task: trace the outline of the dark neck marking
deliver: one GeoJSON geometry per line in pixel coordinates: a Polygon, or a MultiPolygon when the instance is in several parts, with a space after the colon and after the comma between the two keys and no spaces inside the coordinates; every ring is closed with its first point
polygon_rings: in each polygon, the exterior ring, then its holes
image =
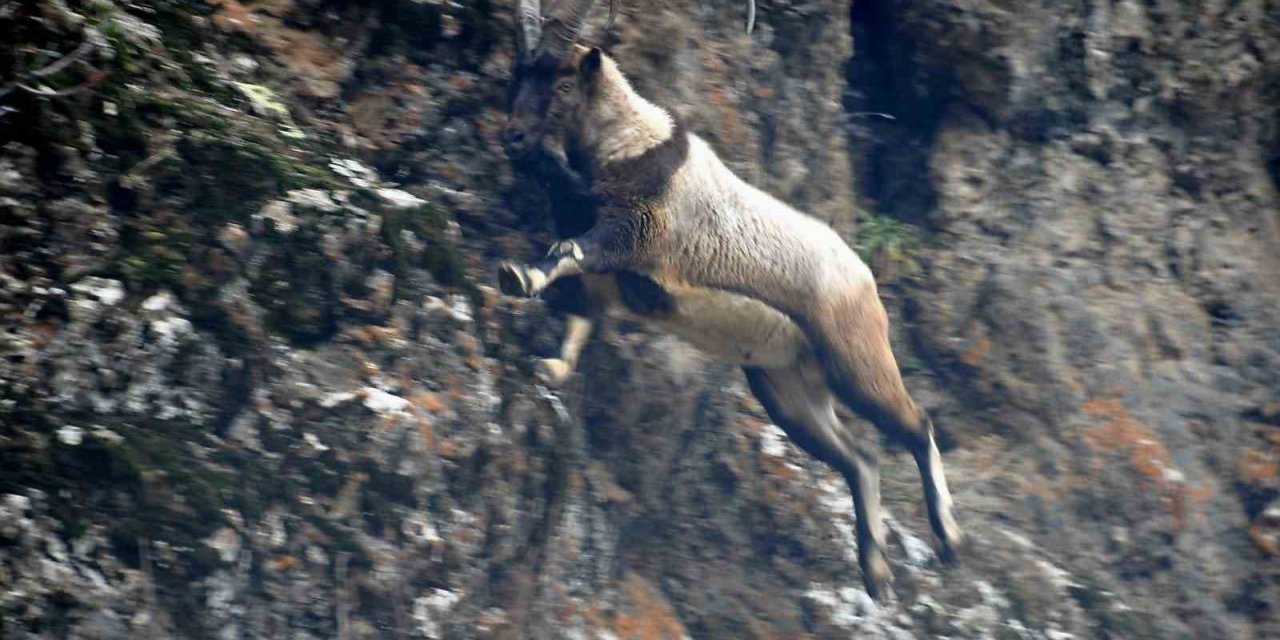
{"type": "Polygon", "coordinates": [[[595,168],[592,192],[602,199],[631,203],[650,200],[664,192],[672,177],[687,160],[689,149],[689,139],[687,131],[679,120],[673,118],[674,125],[668,138],[635,157],[608,163],[595,168]]]}

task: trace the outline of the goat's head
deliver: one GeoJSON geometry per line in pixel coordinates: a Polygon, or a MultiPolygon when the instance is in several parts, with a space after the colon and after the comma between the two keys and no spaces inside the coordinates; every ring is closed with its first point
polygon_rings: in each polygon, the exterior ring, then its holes
{"type": "MultiPolygon", "coordinates": [[[[503,135],[503,143],[509,155],[516,157],[523,155],[535,148],[546,134],[559,131],[568,118],[572,117],[589,94],[591,81],[601,64],[601,51],[575,44],[594,0],[574,0],[562,14],[548,18],[544,29],[538,0],[522,0],[517,22],[518,57],[509,91],[509,116],[503,135]]],[[[614,18],[613,5],[610,1],[610,24],[614,18]]]]}

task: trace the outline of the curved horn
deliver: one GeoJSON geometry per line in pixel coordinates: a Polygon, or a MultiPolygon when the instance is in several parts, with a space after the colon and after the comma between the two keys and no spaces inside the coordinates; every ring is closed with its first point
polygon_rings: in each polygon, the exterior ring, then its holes
{"type": "Polygon", "coordinates": [[[608,6],[609,10],[608,16],[605,24],[598,32],[592,31],[588,36],[584,28],[577,39],[579,41],[586,39],[586,40],[603,42],[609,33],[615,26],[618,12],[617,7],[617,2],[614,0],[609,0],[608,6]]]}
{"type": "Polygon", "coordinates": [[[542,20],[540,0],[520,0],[516,24],[518,45],[521,53],[531,53],[538,47],[542,33],[542,20]]]}
{"type": "Polygon", "coordinates": [[[748,13],[746,27],[746,33],[751,34],[754,27],[756,15],[756,7],[755,0],[748,0],[748,13]]]}
{"type": "Polygon", "coordinates": [[[542,44],[543,50],[557,58],[564,58],[577,40],[585,22],[585,18],[596,0],[574,0],[566,11],[549,19],[543,33],[542,44]]]}
{"type": "Polygon", "coordinates": [[[607,33],[612,30],[615,24],[617,16],[616,4],[614,0],[609,0],[609,12],[607,20],[602,33],[607,33]]]}

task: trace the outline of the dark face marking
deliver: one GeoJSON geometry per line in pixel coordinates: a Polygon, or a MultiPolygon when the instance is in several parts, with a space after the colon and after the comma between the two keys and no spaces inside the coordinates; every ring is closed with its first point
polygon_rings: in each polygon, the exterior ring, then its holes
{"type": "Polygon", "coordinates": [[[503,134],[503,143],[509,155],[518,158],[535,149],[545,135],[562,132],[568,116],[574,113],[585,97],[581,62],[598,55],[598,50],[593,50],[593,54],[573,56],[560,61],[546,53],[532,59],[523,56],[518,60],[509,90],[508,121],[503,134]]]}

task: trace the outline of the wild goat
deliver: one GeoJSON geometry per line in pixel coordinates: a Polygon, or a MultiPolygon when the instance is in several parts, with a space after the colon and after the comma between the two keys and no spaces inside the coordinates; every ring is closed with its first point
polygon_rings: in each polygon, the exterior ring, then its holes
{"type": "Polygon", "coordinates": [[[592,0],[580,0],[566,13],[543,22],[535,2],[522,2],[518,31],[521,55],[504,143],[513,158],[539,152],[548,133],[563,137],[567,160],[559,173],[566,186],[591,197],[597,213],[592,227],[555,244],[545,258],[531,265],[501,264],[498,275],[504,293],[533,297],[558,279],[585,274],[612,274],[626,306],[719,358],[742,365],[751,390],[774,421],[804,450],[846,477],[855,501],[860,564],[868,594],[881,598],[891,579],[879,506],[879,481],[875,452],[861,445],[835,414],[835,397],[912,451],[922,477],[929,518],[944,560],[952,558],[961,540],[930,419],[907,393],[889,343],[887,316],[869,268],[830,227],[742,181],[728,169],[702,139],[686,131],[670,113],[637,94],[609,56],[575,43],[592,0]]]}

